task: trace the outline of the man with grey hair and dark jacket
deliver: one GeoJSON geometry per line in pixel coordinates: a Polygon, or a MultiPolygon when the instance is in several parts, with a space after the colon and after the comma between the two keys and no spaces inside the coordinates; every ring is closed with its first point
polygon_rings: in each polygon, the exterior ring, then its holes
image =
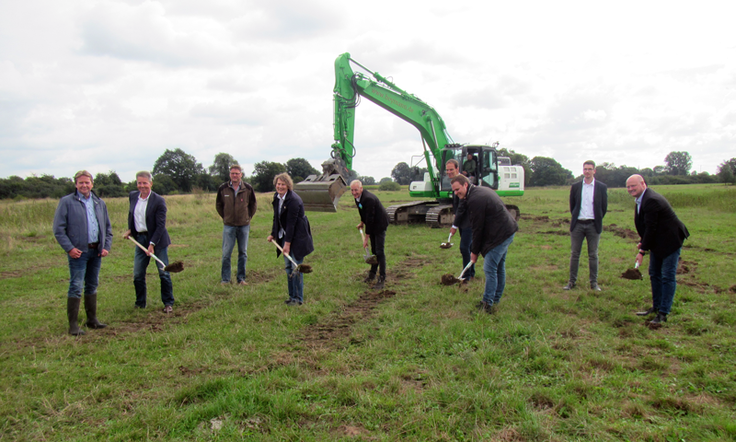
{"type": "Polygon", "coordinates": [[[483,297],[478,307],[488,313],[495,313],[504,291],[506,278],[505,263],[509,245],[513,242],[515,233],[518,229],[518,224],[506,208],[504,203],[492,189],[471,184],[465,175],[459,175],[451,180],[452,190],[461,200],[465,200],[467,215],[470,220],[472,230],[471,261],[476,264],[479,254],[484,257],[484,269],[486,280],[483,297]]]}
{"type": "Polygon", "coordinates": [[[113,234],[106,206],[104,202],[92,192],[93,178],[89,172],[82,170],[75,174],[75,192],[62,198],[59,203],[54,216],[53,229],[57,242],[67,254],[70,273],[70,281],[67,299],[67,315],[69,323],[69,334],[76,336],[86,334],[78,325],[78,315],[83,290],[84,292],[84,302],[87,319],[86,326],[92,329],[105,328],[106,324],[100,323],[96,316],[97,304],[97,290],[102,258],[107,256],[111,248],[113,234]]]}

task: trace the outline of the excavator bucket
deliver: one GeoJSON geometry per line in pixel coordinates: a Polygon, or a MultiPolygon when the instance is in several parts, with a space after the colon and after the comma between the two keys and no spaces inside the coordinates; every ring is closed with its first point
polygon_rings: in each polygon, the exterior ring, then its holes
{"type": "Polygon", "coordinates": [[[301,182],[296,184],[294,190],[302,200],[306,211],[329,212],[336,212],[339,199],[347,188],[346,182],[339,173],[328,175],[311,175],[301,182]]]}

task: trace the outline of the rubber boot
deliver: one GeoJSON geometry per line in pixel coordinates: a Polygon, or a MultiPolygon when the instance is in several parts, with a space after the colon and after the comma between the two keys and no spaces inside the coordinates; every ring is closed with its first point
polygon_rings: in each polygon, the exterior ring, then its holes
{"type": "Polygon", "coordinates": [[[79,298],[67,298],[67,312],[69,323],[69,334],[76,336],[83,335],[86,333],[79,328],[78,321],[78,316],[81,299],[79,298]]]}
{"type": "Polygon", "coordinates": [[[379,276],[376,283],[373,287],[374,290],[383,290],[384,288],[385,276],[379,276]]]}
{"type": "Polygon", "coordinates": [[[105,328],[107,325],[99,322],[96,316],[97,304],[97,294],[90,295],[84,295],[84,302],[87,319],[86,326],[92,329],[98,329],[105,328]]]}
{"type": "Polygon", "coordinates": [[[375,279],[376,275],[375,273],[371,272],[370,272],[367,277],[362,281],[365,283],[369,283],[373,281],[375,279]]]}

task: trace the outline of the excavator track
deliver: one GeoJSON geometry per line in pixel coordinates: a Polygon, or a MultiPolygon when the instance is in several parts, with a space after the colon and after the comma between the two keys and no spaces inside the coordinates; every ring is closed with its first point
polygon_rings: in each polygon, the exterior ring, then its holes
{"type": "Polygon", "coordinates": [[[390,223],[398,225],[402,224],[425,223],[430,227],[451,227],[453,219],[452,204],[440,204],[436,201],[418,201],[389,206],[386,210],[389,216],[390,223]]]}
{"type": "Polygon", "coordinates": [[[450,228],[454,219],[453,207],[452,204],[439,204],[439,205],[432,207],[427,211],[425,219],[428,226],[434,228],[450,228]]]}

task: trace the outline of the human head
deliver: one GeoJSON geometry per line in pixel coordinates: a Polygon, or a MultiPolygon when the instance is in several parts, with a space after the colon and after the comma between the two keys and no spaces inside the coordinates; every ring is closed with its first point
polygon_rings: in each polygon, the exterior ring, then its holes
{"type": "Polygon", "coordinates": [[[275,187],[278,194],[282,196],[289,190],[293,190],[293,181],[288,173],[284,172],[279,174],[275,176],[273,182],[275,187]]]}
{"type": "Polygon", "coordinates": [[[467,158],[468,160],[472,160],[473,158],[473,154],[470,152],[467,153],[467,158]]]}
{"type": "Polygon", "coordinates": [[[75,186],[79,193],[80,193],[86,198],[88,198],[93,187],[93,178],[90,172],[85,170],[81,170],[76,173],[74,177],[75,182],[75,186]]]}
{"type": "Polygon", "coordinates": [[[584,178],[586,182],[590,182],[593,178],[595,174],[596,170],[596,167],[594,161],[590,160],[588,160],[584,162],[583,167],[583,172],[584,178]]]}
{"type": "Polygon", "coordinates": [[[452,179],[459,174],[459,163],[456,159],[451,159],[446,162],[446,169],[445,171],[448,177],[448,178],[452,179]]]}
{"type": "Polygon", "coordinates": [[[235,185],[239,185],[240,181],[242,177],[242,170],[240,166],[236,164],[230,166],[230,170],[229,174],[231,182],[235,185]]]}
{"type": "Polygon", "coordinates": [[[139,171],[136,175],[136,185],[140,193],[140,197],[145,199],[149,196],[151,192],[152,180],[152,176],[150,172],[146,171],[139,171]]]}
{"type": "Polygon", "coordinates": [[[451,181],[451,186],[454,194],[458,196],[461,199],[465,199],[469,188],[470,183],[468,178],[461,174],[456,175],[451,181]]]}
{"type": "Polygon", "coordinates": [[[642,176],[638,174],[634,174],[627,179],[626,184],[627,191],[631,196],[635,198],[639,198],[645,190],[646,190],[647,186],[642,176]]]}
{"type": "Polygon", "coordinates": [[[350,185],[350,189],[352,196],[356,199],[360,198],[362,196],[363,190],[363,186],[361,181],[356,179],[352,181],[350,185]]]}

